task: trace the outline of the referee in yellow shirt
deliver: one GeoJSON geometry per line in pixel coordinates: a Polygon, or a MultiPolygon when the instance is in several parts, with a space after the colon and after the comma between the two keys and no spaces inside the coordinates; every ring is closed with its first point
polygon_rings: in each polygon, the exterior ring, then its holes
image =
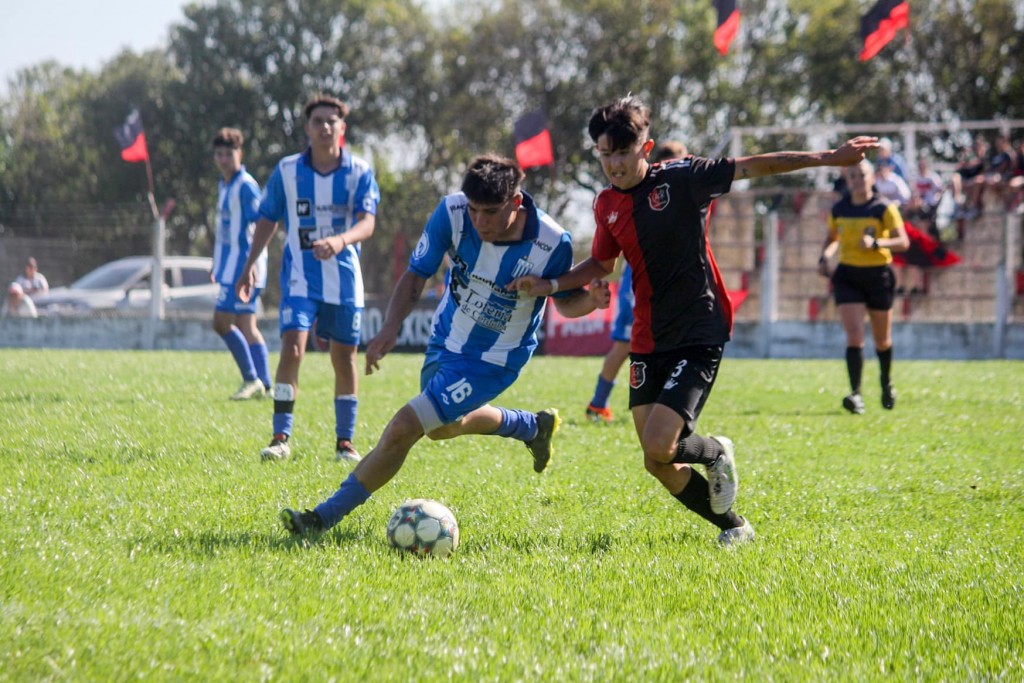
{"type": "Polygon", "coordinates": [[[895,276],[891,264],[893,251],[905,251],[910,244],[898,208],[878,195],[874,190],[875,173],[871,162],[865,160],[846,170],[847,192],[832,208],[828,220],[828,232],[819,261],[819,271],[827,278],[829,258],[838,250],[838,264],[831,276],[835,300],[847,338],[846,362],[852,392],[841,401],[844,408],[854,414],[864,414],[864,403],[861,392],[865,330],[864,320],[867,313],[880,366],[881,402],[885,409],[894,409],[896,394],[891,380],[892,350],[892,321],[895,290],[895,276]]]}

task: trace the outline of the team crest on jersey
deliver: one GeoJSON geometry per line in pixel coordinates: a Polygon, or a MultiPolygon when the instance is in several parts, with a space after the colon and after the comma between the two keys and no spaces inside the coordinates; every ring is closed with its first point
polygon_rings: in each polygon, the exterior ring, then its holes
{"type": "Polygon", "coordinates": [[[517,262],[512,271],[511,276],[514,279],[530,274],[533,268],[533,264],[529,260],[522,256],[517,262]]]}
{"type": "Polygon", "coordinates": [[[617,221],[618,217],[618,211],[614,211],[609,213],[607,217],[607,221],[608,225],[613,225],[617,221]]]}
{"type": "Polygon", "coordinates": [[[417,259],[422,259],[426,254],[429,248],[429,238],[426,232],[423,232],[420,237],[419,241],[418,241],[414,251],[413,257],[417,259]]]}
{"type": "Polygon", "coordinates": [[[312,203],[309,199],[298,199],[296,202],[296,215],[302,217],[307,217],[311,215],[312,203]]]}
{"type": "Polygon", "coordinates": [[[655,187],[650,193],[648,197],[648,202],[653,211],[662,211],[669,205],[670,201],[669,187],[668,183],[664,183],[655,187]]]}
{"type": "Polygon", "coordinates": [[[643,386],[646,380],[646,363],[642,362],[634,362],[630,364],[630,386],[634,389],[638,389],[643,386]]]}

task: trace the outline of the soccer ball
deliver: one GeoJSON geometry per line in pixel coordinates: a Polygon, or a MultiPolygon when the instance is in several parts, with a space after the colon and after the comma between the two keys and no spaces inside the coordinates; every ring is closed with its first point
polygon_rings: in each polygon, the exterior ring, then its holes
{"type": "Polygon", "coordinates": [[[387,538],[392,547],[411,552],[418,556],[431,556],[446,557],[457,549],[459,542],[459,530],[458,523],[452,511],[440,502],[427,499],[417,499],[404,502],[392,515],[387,526],[387,538]]]}

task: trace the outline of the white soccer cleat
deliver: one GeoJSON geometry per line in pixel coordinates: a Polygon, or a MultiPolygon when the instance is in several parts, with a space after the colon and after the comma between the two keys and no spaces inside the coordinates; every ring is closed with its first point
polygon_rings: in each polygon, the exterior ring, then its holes
{"type": "Polygon", "coordinates": [[[360,462],[361,457],[350,441],[338,438],[336,448],[336,461],[356,464],[360,462]]]}
{"type": "Polygon", "coordinates": [[[738,476],[736,472],[734,455],[735,451],[733,442],[729,438],[722,436],[712,436],[711,438],[721,445],[723,452],[716,462],[712,465],[707,467],[707,473],[711,510],[716,514],[724,514],[730,510],[737,494],[738,484],[738,476]]]}
{"type": "Polygon", "coordinates": [[[231,400],[248,400],[254,398],[263,398],[266,392],[265,388],[261,380],[256,379],[251,381],[245,381],[237,391],[231,396],[231,400]]]}
{"type": "Polygon", "coordinates": [[[753,540],[755,537],[755,532],[753,526],[745,518],[742,526],[723,530],[718,537],[718,543],[724,547],[734,547],[753,540]]]}
{"type": "Polygon", "coordinates": [[[273,461],[284,460],[290,457],[290,447],[287,440],[275,436],[272,440],[270,444],[261,451],[261,458],[265,461],[273,461]]]}

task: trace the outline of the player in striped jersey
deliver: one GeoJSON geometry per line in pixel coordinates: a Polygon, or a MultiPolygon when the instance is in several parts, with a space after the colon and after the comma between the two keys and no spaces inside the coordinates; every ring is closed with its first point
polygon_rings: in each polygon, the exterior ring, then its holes
{"type": "Polygon", "coordinates": [[[235,400],[263,397],[270,386],[270,377],[267,345],[257,326],[256,317],[257,301],[265,285],[267,257],[265,248],[257,255],[255,287],[249,301],[243,302],[236,296],[235,285],[250,252],[254,226],[258,213],[260,190],[258,185],[242,164],[243,134],[237,129],[225,127],[219,130],[212,141],[215,163],[223,176],[218,185],[218,218],[214,249],[212,278],[220,287],[213,319],[213,329],[221,336],[231,353],[242,375],[242,386],[230,397],[235,400]]]}
{"type": "MultiPolygon", "coordinates": [[[[636,97],[628,96],[595,110],[587,127],[610,185],[599,194],[594,207],[596,227],[591,256],[553,283],[557,288],[577,287],[608,275],[621,252],[634,271],[635,319],[631,337],[630,406],[647,470],[683,505],[720,529],[718,541],[726,547],[754,539],[753,526],[732,509],[737,489],[733,442],[724,436],[705,437],[695,433],[696,424],[715,381],[724,348],[732,332],[732,308],[709,245],[706,227],[708,207],[713,199],[729,191],[733,180],[773,175],[816,166],[850,166],[862,160],[866,151],[877,148],[877,138],[856,137],[835,150],[819,152],[779,152],[741,158],[712,160],[693,156],[653,166],[646,159],[656,143],[650,137],[650,110],[636,97]],[[707,480],[690,465],[703,464],[708,474],[707,480]]],[[[515,285],[535,296],[549,293],[552,283],[527,276],[515,285]]]]}
{"type": "MultiPolygon", "coordinates": [[[[357,416],[357,384],[356,353],[359,342],[364,296],[359,243],[373,235],[380,194],[373,172],[366,161],[351,154],[343,145],[348,105],[329,95],[317,95],[304,104],[305,130],[310,142],[307,151],[281,159],[263,193],[252,249],[265,248],[280,222],[286,227],[281,274],[280,326],[283,344],[274,384],[273,438],[260,454],[266,461],[288,458],[299,372],[311,326],[316,321],[317,333],[330,339],[330,355],[335,377],[335,452],[338,460],[358,462],[359,456],[352,444],[357,416]]],[[[238,284],[240,298],[247,301],[255,282],[255,257],[251,253],[238,284]]]]}
{"type": "MultiPolygon", "coordinates": [[[[451,262],[421,374],[421,393],[400,409],[385,428],[378,443],[329,499],[309,511],[282,510],[281,519],[287,531],[298,534],[329,529],[397,474],[413,445],[426,434],[432,439],[445,439],[467,434],[494,435],[523,441],[532,455],[535,472],[543,472],[551,456],[551,441],[560,421],[556,411],[546,409],[538,413],[496,407],[489,404],[514,382],[538,344],[536,333],[545,309],[546,297],[529,296],[510,289],[511,281],[526,274],[552,279],[568,271],[572,265],[571,235],[534,204],[533,198],[519,188],[524,175],[514,160],[487,154],[472,161],[465,175],[461,192],[444,197],[428,221],[405,273],[395,288],[380,332],[366,347],[366,372],[371,375],[383,357],[395,347],[403,322],[417,302],[428,279],[440,268],[446,254],[451,262]]],[[[554,303],[562,315],[576,317],[593,311],[597,304],[581,289],[555,293],[554,303]]]]}

